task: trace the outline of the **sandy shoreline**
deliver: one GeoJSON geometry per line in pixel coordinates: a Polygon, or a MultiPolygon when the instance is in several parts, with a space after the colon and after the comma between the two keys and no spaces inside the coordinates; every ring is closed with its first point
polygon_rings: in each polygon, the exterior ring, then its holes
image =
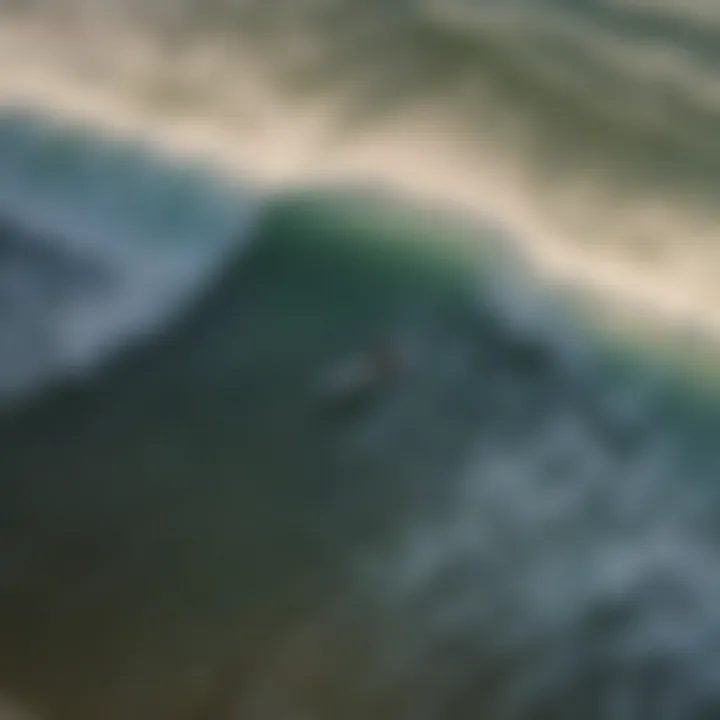
{"type": "Polygon", "coordinates": [[[0,31],[2,73],[0,77],[0,105],[28,105],[66,121],[90,123],[104,131],[150,140],[169,153],[180,156],[200,157],[231,177],[250,180],[270,189],[294,184],[331,182],[335,180],[378,180],[420,196],[451,203],[500,223],[519,239],[522,252],[541,275],[565,285],[581,287],[584,292],[622,313],[665,326],[696,330],[713,339],[720,339],[720,304],[710,288],[691,277],[684,279],[678,266],[639,267],[609,252],[604,256],[564,240],[543,217],[543,209],[517,167],[498,152],[495,158],[489,142],[484,172],[463,159],[462,148],[448,141],[440,126],[441,119],[425,114],[400,118],[367,135],[330,147],[326,141],[333,122],[333,108],[299,108],[284,102],[254,81],[248,67],[234,78],[236,86],[242,85],[243,108],[251,108],[254,116],[243,122],[206,113],[174,113],[152,106],[134,81],[118,82],[90,75],[84,79],[57,59],[63,52],[33,52],[43,44],[6,28],[0,31]]]}

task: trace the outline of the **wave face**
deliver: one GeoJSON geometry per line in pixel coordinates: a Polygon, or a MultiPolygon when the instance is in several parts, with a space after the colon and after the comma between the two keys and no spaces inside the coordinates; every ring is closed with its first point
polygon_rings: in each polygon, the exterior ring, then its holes
{"type": "Polygon", "coordinates": [[[83,132],[72,135],[22,114],[3,119],[3,276],[3,382],[8,391],[0,429],[0,528],[0,686],[43,717],[80,720],[207,718],[441,718],[707,718],[718,708],[717,491],[718,402],[663,358],[598,334],[504,252],[503,237],[489,229],[457,223],[388,194],[315,190],[267,195],[215,185],[211,178],[83,132]]]}
{"type": "Polygon", "coordinates": [[[720,414],[712,353],[702,378],[687,363],[696,346],[670,341],[682,364],[637,338],[623,344],[591,325],[576,293],[563,293],[531,273],[522,254],[553,230],[565,250],[618,259],[636,281],[655,274],[658,308],[670,288],[695,287],[700,308],[712,312],[712,271],[716,158],[714,81],[718,12],[711,5],[576,1],[432,2],[275,1],[96,4],[4,1],[26,53],[69,77],[89,65],[127,108],[152,104],[171,136],[173,117],[205,113],[259,151],[242,184],[162,155],[157,146],[114,141],[90,125],[71,129],[39,111],[6,110],[0,126],[0,691],[49,720],[288,720],[418,720],[659,720],[707,720],[720,714],[717,445],[720,414]],[[441,213],[396,191],[408,178],[435,180],[460,202],[481,194],[492,224],[441,213]],[[132,74],[118,49],[143,29],[157,74],[132,74]],[[221,37],[221,57],[196,62],[221,37]],[[336,188],[337,178],[385,183],[336,188]],[[277,156],[277,186],[264,185],[277,156]]]}

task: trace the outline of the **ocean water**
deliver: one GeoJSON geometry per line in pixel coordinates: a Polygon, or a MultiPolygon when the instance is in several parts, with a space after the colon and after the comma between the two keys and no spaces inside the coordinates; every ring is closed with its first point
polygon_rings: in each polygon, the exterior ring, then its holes
{"type": "MultiPolygon", "coordinates": [[[[713,87],[718,11],[710,4],[563,2],[232,3],[124,4],[91,17],[82,3],[2,8],[36,15],[16,23],[62,22],[67,38],[90,29],[123,38],[143,24],[170,46],[174,65],[210,39],[268,60],[267,74],[290,100],[274,137],[235,119],[235,138],[257,146],[240,175],[174,157],[158,140],[118,139],[95,117],[68,124],[49,98],[12,96],[0,113],[0,694],[47,720],[707,720],[720,717],[720,608],[718,502],[720,403],[715,372],[713,202],[717,179],[713,87]],[[258,164],[316,101],[337,97],[325,136],[281,147],[272,183],[258,164]],[[541,272],[537,264],[550,234],[564,254],[582,256],[575,278],[541,272]],[[432,133],[396,152],[430,115],[432,133]],[[609,257],[622,270],[595,284],[609,257]],[[671,298],[693,295],[694,303],[675,307],[671,298]]],[[[221,123],[217,96],[231,87],[219,75],[215,95],[201,98],[176,85],[165,129],[194,102],[221,123]]],[[[151,102],[138,82],[122,86],[113,45],[102,76],[123,103],[151,102]]],[[[56,37],[59,57],[70,56],[73,42],[56,37]]]]}

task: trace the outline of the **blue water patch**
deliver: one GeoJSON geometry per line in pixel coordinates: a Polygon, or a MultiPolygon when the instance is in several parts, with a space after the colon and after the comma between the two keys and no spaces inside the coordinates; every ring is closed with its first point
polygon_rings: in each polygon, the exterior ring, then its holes
{"type": "MultiPolygon", "coordinates": [[[[67,374],[74,367],[89,367],[107,351],[183,308],[223,265],[225,254],[238,252],[251,237],[250,229],[263,203],[245,187],[230,187],[202,166],[173,163],[148,146],[109,138],[89,128],[65,126],[31,112],[15,109],[0,116],[0,221],[4,243],[22,260],[22,269],[14,268],[12,280],[4,282],[4,312],[13,320],[4,326],[5,346],[22,346],[18,332],[44,336],[44,372],[67,374]],[[66,275],[66,292],[62,303],[43,286],[46,268],[57,264],[58,256],[69,266],[95,267],[97,276],[106,280],[89,284],[78,294],[73,274],[66,275]],[[48,315],[46,319],[28,315],[32,308],[48,315]]],[[[0,393],[12,392],[12,366],[24,377],[29,366],[20,355],[12,363],[6,358],[0,393]]]]}

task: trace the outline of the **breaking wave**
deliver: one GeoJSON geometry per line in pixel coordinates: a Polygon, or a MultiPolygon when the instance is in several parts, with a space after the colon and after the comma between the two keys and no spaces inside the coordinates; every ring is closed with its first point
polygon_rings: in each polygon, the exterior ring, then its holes
{"type": "Polygon", "coordinates": [[[392,4],[343,0],[142,3],[5,2],[0,54],[10,71],[0,83],[0,432],[0,688],[51,720],[218,718],[338,720],[509,719],[706,720],[720,714],[717,449],[720,415],[714,366],[718,153],[716,84],[720,14],[710,3],[411,0],[392,4]]]}

